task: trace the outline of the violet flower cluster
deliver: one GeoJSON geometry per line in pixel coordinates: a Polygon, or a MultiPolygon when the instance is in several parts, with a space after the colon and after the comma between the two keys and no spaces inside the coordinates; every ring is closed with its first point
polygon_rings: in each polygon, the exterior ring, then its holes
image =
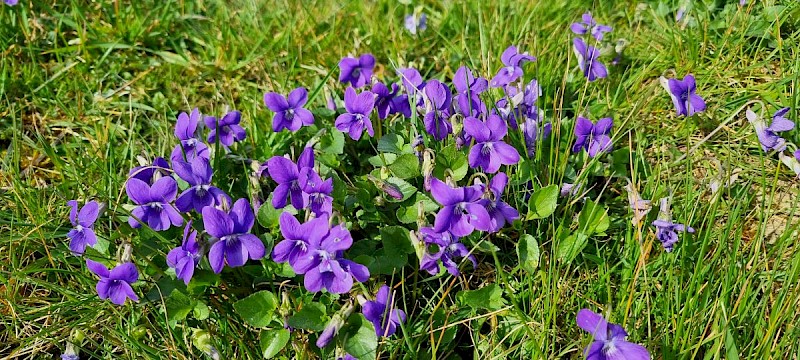
{"type": "Polygon", "coordinates": [[[589,34],[596,44],[601,43],[605,34],[611,32],[612,28],[609,26],[600,24],[596,22],[590,13],[584,13],[580,22],[572,24],[571,28],[572,32],[582,37],[573,38],[573,50],[578,60],[579,67],[583,75],[591,82],[608,76],[608,71],[605,65],[599,59],[601,54],[598,48],[588,43],[585,35],[589,34]]]}

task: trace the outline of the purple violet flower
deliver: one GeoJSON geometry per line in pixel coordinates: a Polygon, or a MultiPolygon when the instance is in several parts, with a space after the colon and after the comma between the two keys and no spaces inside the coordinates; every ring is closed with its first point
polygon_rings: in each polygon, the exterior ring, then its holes
{"type": "Polygon", "coordinates": [[[18,0],[4,0],[5,4],[11,6],[17,5],[18,4],[18,0]]]}
{"type": "Polygon", "coordinates": [[[576,320],[579,327],[593,335],[594,340],[584,351],[587,360],[612,360],[616,359],[637,360],[650,360],[650,355],[646,349],[640,345],[629,342],[625,340],[628,335],[626,331],[619,325],[607,322],[602,316],[587,309],[582,309],[578,312],[576,320]]]}
{"type": "Polygon", "coordinates": [[[488,231],[491,227],[491,218],[485,207],[481,205],[479,201],[483,192],[483,185],[476,185],[464,187],[452,188],[437,178],[433,177],[431,181],[431,193],[434,199],[443,206],[439,211],[436,216],[434,224],[434,231],[440,233],[448,230],[454,235],[460,237],[466,236],[472,233],[476,229],[480,231],[488,231]]]}
{"type": "Polygon", "coordinates": [[[672,218],[669,201],[669,198],[662,198],[660,201],[660,209],[658,219],[651,224],[656,227],[656,236],[666,251],[670,253],[679,239],[677,232],[685,232],[694,233],[695,231],[692,227],[677,223],[672,222],[672,218]]]}
{"type": "Polygon", "coordinates": [[[520,159],[520,155],[514,147],[505,143],[503,139],[507,133],[507,126],[500,116],[496,115],[490,115],[485,123],[473,117],[467,117],[464,121],[464,128],[467,134],[474,138],[476,142],[471,149],[469,155],[469,165],[474,168],[482,168],[483,172],[494,173],[498,171],[501,165],[513,165],[518,163],[520,159]]]}
{"type": "Polygon", "coordinates": [[[609,135],[613,124],[612,118],[603,118],[598,120],[596,124],[581,116],[578,116],[575,127],[576,142],[573,146],[572,151],[577,153],[582,149],[587,149],[589,157],[593,158],[599,154],[606,152],[610,152],[613,146],[612,141],[609,135]]]}
{"type": "Polygon", "coordinates": [[[401,114],[406,117],[411,117],[411,110],[407,94],[399,94],[400,90],[398,84],[392,84],[391,89],[381,82],[377,82],[373,84],[371,91],[376,95],[375,104],[375,108],[380,119],[385,119],[391,114],[401,114]]]}
{"type": "Polygon", "coordinates": [[[129,178],[136,178],[150,185],[152,185],[155,181],[164,176],[170,176],[170,166],[164,158],[158,157],[154,161],[152,165],[134,167],[129,173],[129,178]]]}
{"type": "Polygon", "coordinates": [[[239,124],[241,120],[241,112],[237,111],[230,111],[219,120],[215,117],[207,116],[203,119],[205,124],[211,130],[208,136],[207,141],[211,144],[216,143],[218,137],[220,143],[226,147],[232,146],[234,142],[243,141],[246,137],[246,132],[239,124]]]}
{"type": "Polygon", "coordinates": [[[696,94],[696,82],[693,74],[687,74],[683,80],[660,78],[661,85],[666,89],[671,97],[678,116],[691,116],[696,113],[703,112],[706,107],[705,101],[700,96],[696,94]]]}
{"type": "Polygon", "coordinates": [[[480,77],[475,77],[470,69],[465,66],[461,66],[456,72],[453,79],[453,83],[458,93],[455,98],[456,102],[461,113],[466,116],[477,116],[486,112],[486,106],[480,99],[479,94],[488,89],[488,81],[480,77]]]}
{"type": "Polygon", "coordinates": [[[198,131],[198,126],[201,116],[199,111],[196,107],[189,115],[182,111],[179,115],[175,127],[174,133],[176,137],[180,142],[172,151],[170,158],[173,163],[177,161],[190,161],[197,157],[210,158],[210,152],[207,145],[200,141],[198,131]]]}
{"type": "Polygon", "coordinates": [[[202,211],[202,215],[205,231],[213,237],[211,246],[208,255],[209,262],[215,273],[220,273],[226,262],[231,267],[236,267],[244,265],[248,259],[259,260],[265,255],[265,248],[261,240],[254,235],[249,233],[254,224],[255,217],[252,209],[247,199],[238,199],[228,213],[213,207],[205,207],[202,211]]]}
{"type": "Polygon", "coordinates": [[[86,263],[89,270],[101,279],[96,286],[96,291],[101,299],[110,299],[112,303],[122,306],[129,297],[133,302],[140,300],[133,290],[131,284],[137,281],[139,275],[135,265],[130,262],[120,264],[110,270],[101,263],[87,259],[86,263]]]}
{"type": "Polygon", "coordinates": [[[300,171],[304,168],[313,168],[314,164],[314,157],[313,148],[307,146],[299,157],[296,164],[287,158],[279,156],[274,156],[267,161],[267,170],[270,176],[278,185],[273,192],[272,204],[274,208],[280,209],[286,206],[288,194],[292,205],[295,209],[301,209],[305,208],[309,196],[302,191],[299,179],[300,171]]]}
{"type": "Polygon", "coordinates": [[[377,337],[390,337],[396,332],[397,328],[400,324],[404,323],[406,319],[406,315],[404,311],[394,307],[394,294],[387,285],[382,285],[377,293],[374,301],[367,301],[362,306],[362,311],[365,318],[373,324],[377,337]]]}
{"type": "Polygon", "coordinates": [[[501,60],[504,65],[490,82],[491,87],[500,87],[505,86],[515,81],[523,75],[522,65],[526,62],[536,61],[536,58],[526,53],[519,53],[515,46],[509,46],[503,53],[501,56],[501,60]]]}
{"type": "Polygon", "coordinates": [[[87,246],[93,247],[97,242],[97,237],[93,230],[93,226],[99,214],[99,204],[94,201],[87,202],[79,211],[77,201],[71,200],[66,203],[71,209],[69,217],[73,228],[66,234],[70,241],[69,248],[73,254],[78,255],[83,254],[87,246]]]}
{"type": "Polygon", "coordinates": [[[197,231],[191,228],[192,223],[190,220],[184,229],[182,245],[172,249],[168,254],[166,260],[169,267],[174,269],[178,278],[181,279],[188,285],[199,262],[202,256],[200,246],[196,241],[197,231]]]}
{"type": "Polygon", "coordinates": [[[272,111],[276,113],[273,118],[272,127],[273,131],[278,132],[284,129],[287,129],[292,132],[299,130],[303,126],[313,125],[314,121],[314,117],[312,113],[304,107],[308,99],[308,95],[307,90],[303,87],[298,87],[290,92],[287,98],[275,92],[264,93],[264,104],[272,111]]]}
{"type": "Polygon", "coordinates": [[[435,139],[440,141],[445,139],[448,135],[452,133],[452,124],[448,121],[452,95],[448,86],[433,78],[426,84],[423,90],[423,94],[425,102],[424,128],[435,139]]]}
{"type": "Polygon", "coordinates": [[[573,23],[570,28],[574,34],[583,35],[589,33],[598,41],[602,41],[605,32],[606,33],[612,31],[612,27],[605,25],[598,24],[593,18],[589,12],[582,14],[582,21],[577,23],[573,23]]]}
{"type": "Polygon", "coordinates": [[[365,128],[370,137],[374,136],[374,130],[370,118],[370,114],[374,108],[375,100],[375,96],[371,91],[367,91],[357,94],[354,88],[348,87],[345,92],[344,105],[347,112],[338,116],[335,122],[336,128],[343,132],[347,132],[352,140],[359,140],[365,128]]]}
{"type": "Polygon", "coordinates": [[[773,150],[778,151],[783,151],[786,147],[786,141],[776,133],[792,130],[796,124],[783,116],[791,109],[787,107],[777,111],[773,116],[771,124],[767,125],[766,122],[750,109],[746,109],[746,116],[748,120],[755,128],[757,136],[763,150],[766,152],[773,150]]]}
{"type": "Polygon", "coordinates": [[[332,211],[333,198],[331,196],[333,189],[333,179],[329,178],[323,181],[313,168],[307,167],[300,170],[299,183],[304,193],[308,195],[308,208],[314,213],[316,217],[320,217],[325,214],[330,215],[332,211]]]}
{"type": "Polygon", "coordinates": [[[341,224],[330,229],[326,236],[322,240],[310,243],[310,256],[298,257],[297,264],[298,269],[304,272],[304,285],[307,290],[313,292],[318,292],[324,288],[330,293],[341,294],[349,292],[355,280],[363,283],[369,279],[369,271],[365,266],[340,257],[342,252],[350,248],[353,242],[351,233],[341,224]]]}
{"type": "Polygon", "coordinates": [[[151,186],[141,180],[134,178],[129,179],[126,186],[126,191],[129,197],[137,206],[132,212],[128,220],[131,227],[136,228],[140,227],[141,223],[145,223],[156,231],[166,230],[171,226],[179,226],[183,225],[183,219],[180,214],[171,203],[175,200],[177,193],[177,183],[172,177],[162,177],[151,186]]]}
{"type": "Polygon", "coordinates": [[[404,24],[405,29],[409,31],[412,35],[416,35],[419,32],[426,30],[427,26],[427,18],[426,14],[422,14],[417,18],[416,14],[410,14],[406,16],[405,15],[404,24]]]}
{"type": "Polygon", "coordinates": [[[580,38],[575,38],[573,41],[574,48],[573,49],[578,59],[579,65],[581,70],[588,81],[592,82],[600,78],[606,78],[608,74],[607,69],[598,59],[600,52],[597,48],[586,44],[584,40],[580,38]]]}
{"type": "Polygon", "coordinates": [[[448,231],[437,232],[432,228],[428,227],[424,227],[418,230],[425,246],[425,252],[420,262],[420,270],[424,270],[433,276],[440,272],[439,263],[441,263],[452,276],[459,276],[460,272],[458,267],[459,263],[455,260],[466,257],[472,262],[473,268],[477,268],[477,263],[475,257],[469,254],[469,251],[466,246],[459,242],[459,238],[448,231]]]}
{"type": "Polygon", "coordinates": [[[317,244],[329,233],[328,217],[324,216],[312,219],[302,225],[294,216],[287,212],[283,212],[279,218],[280,230],[284,240],[275,245],[272,255],[273,260],[279,263],[288,262],[296,274],[304,274],[308,269],[299,266],[302,265],[307,265],[307,262],[301,263],[298,261],[303,258],[308,258],[313,251],[312,244],[317,244]]]}
{"type": "Polygon", "coordinates": [[[175,203],[176,208],[182,212],[188,212],[193,209],[199,213],[207,206],[217,206],[223,204],[231,204],[231,198],[220,189],[211,185],[211,180],[213,175],[213,171],[211,167],[210,160],[202,157],[197,157],[190,162],[178,161],[173,163],[175,173],[191,186],[179,195],[175,203]]]}
{"type": "Polygon", "coordinates": [[[354,88],[359,88],[370,83],[370,81],[375,64],[375,57],[371,54],[367,53],[362,55],[357,59],[348,57],[342,58],[339,63],[340,72],[339,81],[343,83],[349,82],[354,88]]]}
{"type": "Polygon", "coordinates": [[[499,172],[490,180],[489,187],[490,192],[486,192],[487,198],[480,200],[480,204],[485,207],[490,217],[490,228],[487,230],[492,233],[497,232],[504,227],[506,223],[511,224],[520,217],[519,212],[508,204],[502,201],[502,196],[508,181],[508,177],[505,173],[499,172]]]}

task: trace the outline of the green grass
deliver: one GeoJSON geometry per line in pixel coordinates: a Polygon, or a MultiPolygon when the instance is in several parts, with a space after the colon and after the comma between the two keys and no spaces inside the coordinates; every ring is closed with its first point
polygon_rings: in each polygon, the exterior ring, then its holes
{"type": "MultiPolygon", "coordinates": [[[[601,175],[591,197],[608,208],[610,224],[605,236],[593,236],[574,261],[559,261],[556,249],[576,227],[581,201],[563,202],[553,217],[521,223],[504,235],[482,238],[497,246],[475,248],[480,264],[474,271],[465,266],[462,277],[430,277],[409,266],[394,276],[402,307],[411,315],[402,333],[379,346],[382,356],[396,358],[580,358],[591,337],[575,326],[575,314],[585,306],[626,327],[631,340],[645,345],[657,359],[787,359],[800,354],[800,309],[797,178],[773,156],[764,155],[744,114],[745,104],[760,103],[766,113],[791,105],[790,119],[798,119],[800,8],[795,1],[752,0],[749,6],[720,9],[724,1],[695,1],[686,27],[673,21],[678,3],[590,1],[452,1],[415,3],[429,15],[429,29],[416,39],[402,29],[403,16],[414,8],[393,0],[357,1],[51,2],[23,0],[18,7],[0,6],[0,280],[0,358],[52,358],[64,350],[74,329],[85,333],[80,355],[101,358],[197,358],[205,356],[192,342],[193,329],[208,331],[222,358],[260,358],[259,330],[248,327],[234,311],[231,303],[255,290],[238,284],[203,298],[211,310],[209,319],[169,322],[159,297],[117,308],[94,294],[95,279],[66,247],[69,227],[67,199],[98,200],[107,203],[113,216],[102,217],[96,232],[113,244],[134,238],[135,233],[123,229],[126,198],[122,185],[139,156],[167,155],[173,146],[172,127],[176,114],[197,107],[204,113],[219,115],[227,108],[241,110],[249,138],[237,148],[258,161],[288,151],[295,139],[270,130],[270,114],[261,102],[264,91],[286,92],[299,85],[344,91],[336,81],[336,64],[343,55],[371,52],[379,59],[378,78],[394,78],[394,68],[413,64],[427,78],[450,78],[462,63],[489,77],[500,65],[499,54],[512,43],[539,58],[526,72],[541,82],[546,115],[554,124],[554,132],[567,131],[575,114],[614,117],[616,148],[612,169],[593,161],[586,168],[601,175]],[[622,66],[609,66],[611,77],[588,85],[576,71],[568,26],[589,8],[600,22],[614,26],[612,37],[629,41],[622,66]],[[611,176],[622,168],[647,200],[673,195],[673,216],[698,230],[693,236],[683,235],[674,253],[663,252],[649,224],[631,226],[623,177],[611,176]],[[695,74],[709,109],[692,119],[678,118],[657,77],[695,74]],[[503,304],[475,312],[458,303],[457,292],[497,284],[503,304]],[[521,269],[514,249],[523,232],[536,238],[542,253],[539,268],[531,272],[521,269]],[[717,163],[739,179],[714,196],[707,185],[718,174],[717,163]],[[686,151],[720,128],[692,152],[686,151]]],[[[557,183],[576,174],[567,174],[566,144],[553,137],[530,165],[536,187],[557,183]]],[[[281,356],[315,357],[298,331],[281,356]]],[[[510,203],[524,209],[524,186],[514,184],[510,203]]],[[[137,290],[141,297],[157,283],[148,279],[137,290]]],[[[322,93],[311,101],[316,108],[324,104],[322,93]]],[[[786,135],[791,142],[800,141],[797,130],[786,135]]],[[[156,276],[155,267],[146,267],[147,276],[156,276]]]]}

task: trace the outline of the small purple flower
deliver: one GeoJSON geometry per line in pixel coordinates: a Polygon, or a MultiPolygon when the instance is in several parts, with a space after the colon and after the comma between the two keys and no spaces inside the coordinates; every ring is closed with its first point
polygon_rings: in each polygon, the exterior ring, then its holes
{"type": "Polygon", "coordinates": [[[404,323],[406,319],[406,315],[404,311],[394,307],[394,294],[390,292],[389,286],[383,285],[379,290],[374,301],[367,301],[362,306],[362,311],[365,318],[373,324],[377,337],[390,337],[396,332],[397,328],[400,324],[404,323]]]}
{"type": "Polygon", "coordinates": [[[230,146],[235,142],[241,141],[246,138],[246,132],[239,124],[241,120],[241,112],[237,111],[230,111],[219,120],[215,117],[207,116],[203,119],[205,124],[211,130],[208,136],[207,141],[212,144],[216,142],[219,137],[219,143],[227,147],[230,146]]]}
{"type": "Polygon", "coordinates": [[[437,80],[433,79],[426,84],[423,90],[423,95],[425,99],[425,107],[424,124],[425,130],[437,140],[444,140],[452,131],[452,125],[448,120],[452,94],[447,85],[437,80]]]}
{"type": "Polygon", "coordinates": [[[493,233],[498,231],[504,227],[506,223],[511,224],[520,217],[518,211],[506,203],[502,201],[502,196],[508,181],[508,176],[502,172],[497,174],[490,180],[489,187],[488,197],[479,201],[486,209],[490,217],[490,227],[488,231],[493,233]]]}
{"type": "Polygon", "coordinates": [[[522,65],[526,62],[536,61],[536,58],[526,53],[519,53],[515,46],[509,46],[503,53],[501,56],[501,60],[504,65],[492,79],[490,83],[491,87],[500,87],[505,86],[515,81],[523,75],[522,65]]]}
{"type": "Polygon", "coordinates": [[[267,161],[267,170],[270,176],[278,185],[274,190],[272,196],[272,204],[274,208],[280,209],[286,206],[288,194],[292,205],[295,209],[301,209],[305,208],[307,200],[307,195],[303,192],[299,181],[300,171],[304,168],[310,168],[314,166],[314,157],[313,148],[307,146],[301,154],[296,164],[287,158],[279,156],[274,156],[267,161]]]}
{"type": "Polygon", "coordinates": [[[190,187],[181,193],[178,197],[175,203],[176,208],[182,212],[188,212],[193,209],[199,213],[207,206],[217,206],[223,203],[227,204],[231,204],[231,198],[221,190],[211,185],[211,181],[213,174],[209,159],[197,157],[190,162],[178,161],[173,163],[175,173],[182,179],[188,183],[190,187]]]}
{"type": "Polygon", "coordinates": [[[304,193],[308,195],[308,208],[314,213],[316,217],[320,217],[326,214],[331,215],[333,199],[331,196],[333,189],[333,179],[329,178],[323,181],[313,168],[307,167],[300,170],[299,183],[304,193]]]}
{"type": "Polygon", "coordinates": [[[87,259],[86,263],[89,270],[96,275],[100,277],[100,281],[96,284],[96,291],[101,299],[110,299],[112,303],[122,306],[129,297],[133,302],[140,300],[133,290],[131,284],[137,281],[139,275],[135,265],[130,262],[120,264],[110,271],[107,267],[100,263],[87,259]]]}
{"type": "Polygon", "coordinates": [[[415,13],[405,16],[404,22],[404,26],[412,35],[416,35],[419,32],[426,30],[427,26],[427,18],[426,14],[421,14],[418,19],[415,13]]]}
{"type": "Polygon", "coordinates": [[[687,74],[683,80],[660,78],[660,82],[670,95],[677,112],[678,116],[691,116],[696,113],[705,111],[706,106],[705,102],[700,96],[696,94],[696,82],[693,74],[687,74]]]}
{"type": "Polygon", "coordinates": [[[593,335],[594,340],[584,351],[587,360],[613,360],[617,359],[636,360],[650,360],[650,355],[646,349],[640,345],[629,342],[625,340],[628,335],[626,331],[619,325],[607,322],[602,316],[587,309],[582,309],[578,312],[576,320],[579,327],[593,335]]]}
{"type": "Polygon", "coordinates": [[[303,126],[313,125],[314,121],[313,113],[303,107],[308,99],[307,90],[302,86],[291,91],[287,98],[275,92],[264,93],[264,104],[272,111],[276,113],[273,118],[272,127],[273,131],[278,132],[285,129],[293,132],[298,130],[303,126]]]}
{"type": "Polygon", "coordinates": [[[341,253],[350,248],[353,242],[351,233],[341,224],[332,228],[322,240],[310,243],[310,256],[300,257],[297,261],[297,267],[304,272],[304,287],[310,292],[318,292],[324,288],[330,293],[341,294],[349,292],[355,280],[363,283],[369,279],[369,271],[365,266],[340,257],[341,253]]]}
{"type": "Polygon", "coordinates": [[[279,263],[288,262],[293,269],[298,274],[304,274],[307,269],[299,266],[307,263],[301,263],[298,261],[303,258],[308,258],[313,250],[312,244],[318,244],[328,233],[329,229],[327,216],[312,219],[301,225],[298,220],[288,212],[283,212],[279,218],[280,230],[284,240],[275,245],[272,255],[273,260],[279,263]]]}
{"type": "Polygon", "coordinates": [[[352,140],[359,140],[361,137],[365,128],[370,137],[374,136],[373,126],[369,117],[374,107],[375,101],[375,96],[371,91],[367,91],[357,94],[354,88],[348,87],[345,92],[344,103],[347,112],[338,116],[335,122],[336,128],[343,132],[347,132],[352,140]]]}
{"type": "Polygon", "coordinates": [[[773,116],[771,124],[767,125],[765,121],[748,108],[746,112],[746,116],[748,120],[755,128],[757,136],[763,150],[766,152],[773,150],[778,151],[783,151],[786,147],[786,141],[776,133],[792,130],[796,124],[783,116],[791,109],[787,107],[777,111],[773,116]]]}
{"type": "Polygon", "coordinates": [[[371,91],[376,95],[375,104],[375,108],[380,119],[385,119],[391,114],[399,113],[406,117],[411,117],[411,110],[407,94],[399,94],[399,87],[396,83],[391,85],[391,89],[381,82],[377,82],[373,84],[371,91]]]}
{"type": "Polygon", "coordinates": [[[99,204],[94,201],[88,201],[78,212],[78,205],[76,200],[71,200],[66,203],[71,207],[70,216],[70,221],[73,227],[66,235],[70,240],[69,248],[73,254],[78,255],[83,254],[87,246],[93,247],[97,242],[97,237],[93,230],[93,226],[99,214],[99,204]]]}
{"type": "Polygon", "coordinates": [[[464,121],[464,128],[467,134],[474,138],[476,143],[471,149],[469,155],[469,165],[474,168],[482,168],[483,172],[494,173],[498,171],[501,165],[513,165],[518,163],[520,159],[520,155],[514,147],[505,143],[503,139],[507,133],[507,124],[497,115],[490,115],[485,123],[473,117],[467,117],[464,121]]]}
{"type": "Polygon", "coordinates": [[[793,171],[794,171],[797,177],[800,178],[800,148],[793,153],[794,156],[788,156],[781,152],[778,153],[780,159],[782,163],[783,163],[793,171]]]}
{"type": "Polygon", "coordinates": [[[596,48],[586,44],[584,40],[580,38],[575,38],[573,41],[574,48],[573,49],[578,59],[579,65],[581,70],[588,81],[592,82],[599,78],[604,78],[608,75],[606,66],[598,60],[601,52],[596,48]]]}
{"type": "Polygon", "coordinates": [[[182,245],[171,250],[168,254],[166,259],[169,267],[174,269],[178,278],[183,280],[188,285],[199,262],[202,255],[200,246],[196,241],[197,231],[192,228],[190,220],[184,229],[182,245]]]}
{"type": "Polygon", "coordinates": [[[693,228],[682,224],[672,222],[671,217],[672,219],[669,203],[669,198],[662,198],[660,201],[660,212],[657,220],[651,224],[656,227],[656,236],[666,251],[670,253],[679,239],[677,232],[687,232],[692,233],[696,232],[693,228]]]}
{"type": "Polygon", "coordinates": [[[456,259],[465,257],[472,262],[473,268],[477,268],[477,263],[475,257],[469,254],[469,251],[464,244],[460,243],[458,238],[449,231],[437,232],[431,227],[425,227],[418,230],[425,246],[425,252],[420,262],[420,270],[424,270],[433,276],[440,272],[439,263],[441,263],[452,276],[459,276],[460,272],[458,267],[459,263],[456,259]]]}
{"type": "Polygon", "coordinates": [[[152,165],[134,167],[129,173],[129,178],[133,178],[138,179],[150,185],[152,185],[155,181],[164,176],[170,176],[170,166],[165,159],[157,156],[152,165]]]}
{"type": "Polygon", "coordinates": [[[205,207],[202,211],[202,215],[205,231],[213,237],[211,246],[208,255],[209,262],[215,273],[220,273],[226,262],[231,267],[236,267],[244,265],[248,259],[259,260],[265,255],[265,248],[261,240],[254,235],[249,233],[254,224],[255,216],[248,200],[239,198],[228,213],[213,207],[205,207]]]}
{"type": "Polygon", "coordinates": [[[578,116],[575,127],[576,142],[573,146],[572,151],[577,153],[582,149],[587,149],[589,157],[593,158],[599,154],[606,152],[610,152],[613,146],[612,141],[609,135],[613,124],[612,118],[603,118],[598,120],[596,124],[581,116],[578,116]]]}
{"type": "Polygon", "coordinates": [[[172,162],[181,161],[190,161],[197,157],[210,158],[210,152],[207,145],[199,141],[198,126],[201,116],[199,111],[196,107],[189,115],[182,111],[179,115],[175,127],[174,133],[176,137],[180,142],[173,150],[170,157],[172,162]]]}
{"type": "Polygon", "coordinates": [[[571,28],[572,32],[579,35],[583,35],[589,33],[598,41],[602,41],[604,34],[611,31],[612,29],[610,26],[598,24],[593,18],[590,13],[584,13],[582,16],[582,21],[577,23],[572,23],[571,28]]]}
{"type": "Polygon", "coordinates": [[[353,87],[358,88],[368,84],[370,81],[375,64],[375,57],[370,53],[361,55],[358,59],[348,57],[342,58],[339,63],[340,72],[339,81],[343,83],[349,82],[353,87]]]}
{"type": "Polygon", "coordinates": [[[129,179],[126,186],[126,191],[129,197],[137,206],[132,212],[127,222],[135,229],[141,226],[140,221],[146,224],[156,231],[166,230],[171,226],[179,226],[183,225],[183,219],[180,214],[171,203],[175,200],[177,193],[177,183],[172,177],[162,177],[151,186],[141,180],[134,178],[129,179]]]}
{"type": "Polygon", "coordinates": [[[434,231],[440,233],[449,230],[453,235],[461,237],[469,235],[476,229],[480,231],[488,231],[491,227],[491,218],[485,207],[480,204],[479,201],[483,192],[483,187],[479,185],[455,188],[452,188],[437,178],[432,178],[431,183],[431,193],[435,200],[443,206],[439,211],[436,216],[434,224],[434,231]]]}
{"type": "Polygon", "coordinates": [[[18,4],[18,0],[4,0],[5,4],[11,6],[17,5],[18,4]]]}
{"type": "Polygon", "coordinates": [[[465,66],[461,66],[456,72],[453,79],[453,83],[458,93],[455,98],[456,102],[461,113],[466,116],[476,116],[486,112],[486,107],[478,95],[488,89],[488,81],[480,77],[475,77],[470,69],[465,66]]]}

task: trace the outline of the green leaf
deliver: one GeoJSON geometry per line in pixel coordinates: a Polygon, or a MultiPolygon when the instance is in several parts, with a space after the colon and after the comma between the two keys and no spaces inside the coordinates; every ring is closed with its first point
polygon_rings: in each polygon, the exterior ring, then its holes
{"type": "Polygon", "coordinates": [[[468,164],[467,157],[460,151],[456,149],[454,145],[450,145],[441,149],[436,155],[436,165],[434,169],[434,175],[441,180],[445,179],[447,174],[449,173],[454,181],[459,181],[466,176],[468,169],[468,164]]]}
{"type": "Polygon", "coordinates": [[[194,300],[179,291],[172,291],[172,292],[165,302],[165,306],[167,314],[168,321],[172,321],[183,320],[195,306],[194,300]]]}
{"type": "Polygon", "coordinates": [[[403,154],[402,147],[403,149],[404,140],[402,137],[394,133],[388,133],[381,138],[378,142],[377,146],[377,150],[380,152],[399,154],[403,154]]]}
{"type": "Polygon", "coordinates": [[[396,213],[399,221],[402,223],[407,224],[415,223],[417,219],[418,205],[422,201],[425,213],[436,211],[439,207],[439,205],[422,192],[417,192],[415,198],[413,205],[403,207],[398,209],[396,213]]]}
{"type": "Polygon", "coordinates": [[[385,182],[395,186],[403,195],[403,199],[395,199],[391,197],[387,197],[387,201],[392,202],[402,202],[408,199],[412,196],[417,192],[417,188],[412,185],[406,181],[402,179],[395,177],[391,177],[387,179],[386,178],[385,182]]]}
{"type": "Polygon", "coordinates": [[[312,302],[307,304],[299,311],[288,319],[288,325],[295,328],[317,331],[321,331],[325,328],[327,320],[325,319],[326,315],[326,310],[323,304],[315,302],[312,302]]]}
{"type": "Polygon", "coordinates": [[[559,261],[569,265],[580,253],[584,249],[588,242],[588,236],[579,232],[571,235],[560,241],[556,250],[556,255],[559,261]]]}
{"type": "Polygon", "coordinates": [[[233,304],[234,310],[251,326],[258,328],[262,328],[267,326],[273,318],[278,302],[276,296],[272,293],[268,291],[260,291],[238,301],[233,304]]]}
{"type": "Polygon", "coordinates": [[[402,179],[406,179],[413,178],[420,175],[419,164],[419,159],[413,154],[403,154],[394,161],[389,167],[389,168],[394,175],[402,179]]]}
{"type": "Polygon", "coordinates": [[[386,226],[380,229],[381,239],[386,253],[391,254],[410,254],[414,252],[413,246],[409,237],[408,229],[398,226],[386,226]]]}
{"type": "Polygon", "coordinates": [[[350,319],[357,319],[349,326],[344,343],[344,348],[346,352],[358,359],[375,359],[378,340],[375,330],[372,324],[360,315],[350,317],[350,319]]]}
{"type": "Polygon", "coordinates": [[[503,294],[502,289],[496,284],[491,284],[480,289],[474,290],[465,290],[458,292],[457,297],[459,302],[476,310],[483,309],[492,311],[499,309],[505,305],[505,301],[502,296],[503,294]]]}
{"type": "Polygon", "coordinates": [[[210,309],[209,308],[206,304],[201,301],[197,301],[197,302],[193,309],[193,315],[195,319],[200,320],[205,320],[209,317],[210,313],[210,309]]]}
{"type": "Polygon", "coordinates": [[[342,132],[334,130],[329,130],[325,135],[320,138],[318,149],[321,152],[326,154],[337,155],[343,154],[345,141],[344,135],[342,132]]]}
{"type": "Polygon", "coordinates": [[[529,210],[526,219],[528,220],[545,218],[553,214],[557,206],[558,197],[560,193],[558,185],[554,184],[536,190],[531,196],[528,203],[529,210]]]}
{"type": "Polygon", "coordinates": [[[580,232],[581,232],[589,236],[595,234],[603,234],[609,227],[610,223],[607,211],[602,205],[598,204],[591,200],[587,200],[578,218],[580,232]]]}
{"type": "Polygon", "coordinates": [[[290,338],[290,332],[286,329],[277,329],[275,330],[268,330],[261,333],[260,338],[260,342],[262,354],[265,359],[273,358],[276,355],[286,346],[290,338]]]}
{"type": "Polygon", "coordinates": [[[398,157],[398,155],[390,153],[380,153],[382,154],[372,156],[368,160],[369,163],[375,167],[389,166],[395,162],[398,157]]]}
{"type": "Polygon", "coordinates": [[[398,254],[388,253],[383,249],[375,251],[374,261],[368,264],[364,264],[368,267],[370,274],[378,274],[391,275],[398,271],[408,263],[408,259],[407,254],[398,254]]]}
{"type": "Polygon", "coordinates": [[[517,250],[520,266],[529,273],[534,273],[538,267],[540,255],[538,243],[532,235],[524,234],[517,244],[517,250]]]}
{"type": "Polygon", "coordinates": [[[258,222],[261,226],[265,228],[270,229],[274,228],[278,226],[279,219],[281,215],[284,211],[288,211],[291,213],[296,214],[296,212],[291,205],[288,205],[282,209],[275,209],[272,204],[272,199],[273,193],[266,199],[260,207],[258,211],[257,218],[258,222]]]}

